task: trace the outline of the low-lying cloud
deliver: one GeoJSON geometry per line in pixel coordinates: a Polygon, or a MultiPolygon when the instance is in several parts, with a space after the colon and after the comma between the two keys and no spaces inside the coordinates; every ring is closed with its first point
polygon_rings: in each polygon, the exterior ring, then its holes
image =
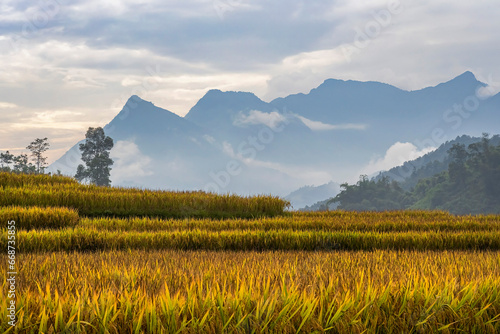
{"type": "Polygon", "coordinates": [[[275,111],[268,113],[257,110],[251,110],[246,116],[242,111],[234,121],[233,124],[240,127],[248,125],[258,125],[262,124],[272,129],[276,129],[280,124],[287,121],[286,116],[283,115],[275,111]]]}
{"type": "Polygon", "coordinates": [[[154,174],[150,169],[151,158],[143,154],[135,143],[130,141],[117,141],[111,151],[110,157],[115,161],[111,171],[111,179],[114,184],[131,182],[136,178],[154,174]]]}
{"type": "Polygon", "coordinates": [[[366,124],[355,123],[337,124],[331,124],[325,123],[318,121],[314,121],[301,116],[297,116],[302,122],[305,125],[310,129],[314,131],[318,131],[341,130],[364,130],[368,127],[366,124]]]}
{"type": "Polygon", "coordinates": [[[380,171],[385,171],[397,166],[401,165],[407,161],[413,160],[432,151],[437,149],[433,147],[427,148],[420,150],[413,144],[409,142],[397,142],[388,149],[383,157],[371,160],[369,164],[361,171],[361,174],[365,174],[370,175],[380,171]]]}

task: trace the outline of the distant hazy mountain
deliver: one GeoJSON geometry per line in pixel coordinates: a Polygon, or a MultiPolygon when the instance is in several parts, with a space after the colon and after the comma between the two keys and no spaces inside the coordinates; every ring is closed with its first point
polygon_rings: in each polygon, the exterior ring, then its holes
{"type": "MultiPolygon", "coordinates": [[[[106,134],[113,138],[115,145],[110,154],[115,161],[111,173],[112,184],[116,185],[164,189],[217,191],[222,193],[235,192],[243,194],[270,193],[283,188],[283,184],[294,183],[288,176],[272,168],[258,165],[249,167],[230,155],[224,142],[216,138],[219,133],[208,127],[202,127],[187,119],[176,115],[167,110],[155,106],[150,102],[145,101],[136,96],[132,96],[120,112],[104,129],[106,134]],[[268,183],[271,178],[275,183],[268,183]]],[[[49,172],[60,170],[63,174],[74,175],[76,168],[81,163],[78,143],[48,168],[49,172]]]]}
{"type": "Polygon", "coordinates": [[[472,72],[466,72],[461,75],[445,83],[415,91],[405,91],[389,85],[377,82],[346,81],[329,79],[308,94],[297,94],[275,100],[271,103],[281,109],[285,108],[312,120],[334,125],[345,129],[365,126],[367,131],[352,132],[350,137],[356,145],[356,154],[360,149],[366,152],[385,149],[398,140],[412,142],[428,139],[436,128],[442,129],[445,136],[448,140],[471,130],[475,131],[478,124],[482,131],[490,131],[495,129],[484,129],[486,119],[495,116],[496,120],[500,119],[498,108],[500,104],[495,103],[491,106],[475,97],[477,89],[486,85],[476,80],[472,72]],[[454,105],[462,105],[464,115],[471,114],[466,118],[453,110],[454,105]],[[477,100],[479,112],[469,112],[465,109],[473,109],[477,100]],[[458,117],[462,117],[459,125],[458,117]]]}
{"type": "Polygon", "coordinates": [[[219,90],[210,90],[205,94],[189,112],[184,118],[196,124],[209,128],[220,128],[226,130],[235,129],[233,125],[237,121],[240,114],[248,112],[252,110],[258,110],[267,113],[274,111],[273,106],[261,100],[252,93],[244,92],[223,92],[219,90]]]}
{"type": "Polygon", "coordinates": [[[339,193],[340,189],[340,185],[332,181],[326,184],[318,186],[305,186],[298,189],[294,191],[285,197],[285,199],[290,201],[294,210],[297,210],[313,204],[325,199],[333,197],[339,193]]]}
{"type": "MultiPolygon", "coordinates": [[[[130,98],[117,116],[108,124],[104,127],[105,133],[113,139],[115,145],[112,151],[112,156],[115,161],[112,171],[112,177],[113,185],[142,186],[160,188],[167,183],[173,188],[181,187],[193,188],[191,179],[199,174],[198,162],[221,153],[203,139],[204,129],[167,110],[156,107],[150,102],[145,101],[134,95],[130,98]],[[190,177],[183,180],[178,179],[178,175],[171,173],[171,169],[181,169],[190,177]]],[[[81,155],[77,144],[50,167],[53,171],[59,169],[64,174],[72,175],[77,165],[82,162],[78,159],[81,155]]]]}
{"type": "MultiPolygon", "coordinates": [[[[411,142],[420,149],[429,146],[436,147],[460,134],[479,135],[483,132],[497,133],[500,119],[500,95],[487,98],[478,98],[475,91],[485,86],[468,71],[453,80],[417,91],[406,91],[383,83],[334,80],[330,78],[307,94],[296,94],[266,102],[249,92],[225,92],[210,89],[183,118],[134,96],[126,102],[123,109],[104,129],[116,142],[111,154],[115,162],[111,176],[114,185],[177,189],[197,189],[245,194],[271,193],[283,196],[307,184],[323,184],[332,180],[339,182],[355,179],[374,157],[382,157],[390,146],[397,142],[411,142]]],[[[49,167],[50,171],[60,170],[65,174],[73,175],[81,159],[77,144],[49,167]]]]}
{"type": "Polygon", "coordinates": [[[339,204],[330,202],[330,201],[333,197],[323,200],[319,201],[311,205],[307,205],[304,207],[299,209],[298,211],[328,211],[335,210],[337,209],[339,204]]]}

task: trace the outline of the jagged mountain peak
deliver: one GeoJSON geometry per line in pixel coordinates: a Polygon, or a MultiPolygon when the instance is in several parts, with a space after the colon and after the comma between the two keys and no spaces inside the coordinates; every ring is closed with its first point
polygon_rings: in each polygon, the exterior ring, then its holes
{"type": "Polygon", "coordinates": [[[126,102],[121,112],[130,112],[135,111],[142,112],[156,109],[166,111],[170,113],[169,111],[159,107],[155,106],[152,102],[145,100],[140,97],[136,95],[132,95],[126,102]]]}
{"type": "Polygon", "coordinates": [[[465,71],[465,72],[459,75],[450,81],[457,80],[475,81],[477,81],[477,80],[474,74],[470,71],[465,71]]]}
{"type": "Polygon", "coordinates": [[[323,83],[317,88],[324,86],[329,87],[327,86],[343,85],[341,84],[348,85],[375,85],[386,86],[395,87],[386,83],[375,81],[368,81],[350,80],[346,80],[329,78],[329,79],[324,80],[323,83]]]}
{"type": "Polygon", "coordinates": [[[211,126],[215,126],[221,122],[232,122],[232,118],[240,112],[254,109],[262,111],[269,111],[273,109],[269,104],[263,101],[254,94],[249,92],[235,91],[223,91],[214,89],[208,91],[196,104],[188,113],[184,118],[200,125],[211,126]]]}
{"type": "Polygon", "coordinates": [[[465,72],[450,80],[446,82],[441,84],[442,85],[448,85],[452,84],[459,85],[467,85],[478,86],[478,85],[482,86],[486,86],[487,85],[477,80],[476,76],[471,72],[469,71],[465,71],[465,72]]]}
{"type": "Polygon", "coordinates": [[[122,109],[103,129],[111,136],[125,137],[128,133],[131,136],[136,134],[141,135],[147,135],[153,133],[159,133],[173,129],[177,129],[186,131],[194,127],[194,124],[186,124],[190,122],[170,111],[156,106],[151,102],[145,100],[136,95],[132,95],[126,102],[122,109]]]}
{"type": "Polygon", "coordinates": [[[337,91],[341,94],[355,90],[357,94],[379,94],[385,92],[390,93],[394,93],[403,92],[402,90],[394,86],[385,83],[374,81],[341,80],[337,79],[326,79],[322,84],[315,88],[310,91],[310,94],[321,94],[334,91],[337,91]]]}
{"type": "Polygon", "coordinates": [[[151,102],[143,99],[136,95],[132,95],[126,102],[124,106],[120,112],[115,118],[124,119],[131,115],[135,115],[141,117],[151,114],[162,117],[166,117],[181,118],[181,117],[170,111],[166,109],[156,106],[151,102]]]}
{"type": "Polygon", "coordinates": [[[240,100],[244,99],[247,100],[256,100],[261,101],[254,93],[241,91],[222,91],[218,89],[210,89],[197,103],[216,102],[223,102],[227,103],[237,99],[240,100]]]}
{"type": "Polygon", "coordinates": [[[480,86],[485,87],[486,85],[485,83],[478,81],[476,77],[473,73],[469,71],[465,71],[465,72],[448,81],[439,84],[435,86],[426,87],[416,92],[424,92],[432,90],[436,91],[449,90],[458,90],[462,91],[462,93],[468,90],[473,91],[480,86]]]}

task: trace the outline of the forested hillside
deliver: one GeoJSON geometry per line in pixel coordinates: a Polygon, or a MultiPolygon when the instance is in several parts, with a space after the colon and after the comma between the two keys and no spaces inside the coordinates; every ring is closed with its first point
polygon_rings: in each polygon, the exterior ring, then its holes
{"type": "MultiPolygon", "coordinates": [[[[369,180],[366,176],[362,176],[356,184],[352,185],[345,183],[341,185],[341,192],[330,201],[339,203],[338,209],[362,211],[368,210],[377,211],[404,209],[444,210],[458,214],[500,213],[500,145],[491,144],[498,141],[498,136],[490,138],[486,133],[480,141],[468,145],[455,143],[447,151],[449,160],[447,169],[430,177],[420,179],[412,189],[406,191],[400,183],[386,176],[376,179],[369,180]]],[[[441,162],[431,162],[419,170],[420,172],[431,169],[441,162]]]]}
{"type": "MultiPolygon", "coordinates": [[[[472,144],[482,140],[480,137],[475,137],[467,135],[462,135],[444,143],[435,150],[413,160],[405,162],[403,165],[394,167],[387,171],[381,172],[375,178],[375,182],[385,177],[387,177],[391,182],[393,180],[398,181],[400,185],[403,189],[408,191],[415,187],[419,180],[433,176],[447,170],[451,160],[448,152],[451,147],[456,144],[460,144],[467,147],[472,144]]],[[[500,145],[500,136],[496,135],[490,138],[490,145],[500,145]]]]}

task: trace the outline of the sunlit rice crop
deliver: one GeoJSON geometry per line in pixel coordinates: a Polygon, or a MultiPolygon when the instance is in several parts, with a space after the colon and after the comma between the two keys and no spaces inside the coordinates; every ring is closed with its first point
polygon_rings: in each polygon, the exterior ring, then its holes
{"type": "Polygon", "coordinates": [[[15,206],[66,207],[75,209],[83,216],[118,216],[122,217],[137,216],[152,216],[178,218],[193,217],[227,218],[234,217],[251,218],[265,216],[274,216],[283,214],[288,202],[278,197],[272,196],[263,196],[243,197],[235,195],[206,193],[201,191],[184,192],[180,191],[155,191],[131,188],[109,187],[102,187],[79,184],[68,178],[62,178],[63,182],[58,182],[60,177],[56,177],[33,175],[24,175],[20,176],[6,173],[0,173],[0,200],[0,206],[15,206]]]}
{"type": "Polygon", "coordinates": [[[45,185],[71,185],[75,186],[79,184],[75,179],[64,176],[41,174],[28,174],[4,172],[0,172],[0,186],[5,187],[29,187],[45,185]]]}
{"type": "Polygon", "coordinates": [[[6,222],[13,220],[16,222],[16,228],[24,230],[37,229],[56,229],[76,226],[79,220],[78,212],[72,209],[47,207],[43,208],[37,207],[23,207],[12,206],[8,207],[0,207],[0,221],[4,222],[0,229],[3,229],[7,227],[6,222]]]}
{"type": "MultiPolygon", "coordinates": [[[[123,333],[163,333],[180,332],[193,333],[252,332],[261,333],[332,332],[336,333],[439,332],[497,333],[500,329],[500,263],[497,252],[404,252],[386,251],[364,252],[262,252],[189,252],[175,251],[133,252],[23,254],[19,256],[20,269],[18,297],[18,332],[31,333],[68,331],[123,333]]],[[[4,285],[0,295],[0,316],[5,320],[6,313],[4,285]]],[[[5,275],[4,258],[2,254],[1,275],[5,275]]],[[[3,320],[0,327],[3,332],[8,328],[3,320]]]]}
{"type": "MultiPolygon", "coordinates": [[[[287,230],[265,231],[228,231],[216,232],[197,230],[166,232],[104,231],[77,228],[51,231],[46,230],[21,231],[17,232],[18,248],[22,252],[67,251],[87,251],[137,249],[150,250],[165,249],[196,250],[200,249],[207,250],[302,250],[306,251],[323,250],[364,250],[387,249],[432,250],[500,250],[500,232],[452,232],[448,233],[432,232],[398,232],[390,233],[338,231],[334,232],[312,231],[291,231],[287,230]]],[[[6,244],[7,235],[3,234],[0,238],[0,242],[6,244]]]]}
{"type": "MultiPolygon", "coordinates": [[[[284,213],[288,203],[278,197],[268,196],[244,197],[193,192],[176,192],[82,185],[70,178],[41,175],[19,175],[0,173],[0,217],[4,222],[16,220],[15,242],[17,326],[9,329],[5,321],[7,313],[7,253],[0,253],[0,320],[0,331],[11,333],[315,333],[406,333],[451,332],[499,333],[500,328],[500,215],[456,216],[443,212],[412,211],[364,212],[284,213]]],[[[5,223],[0,229],[0,244],[7,245],[7,231],[5,223]]]]}
{"type": "Polygon", "coordinates": [[[500,216],[496,215],[480,216],[456,216],[438,212],[434,217],[430,217],[428,212],[420,211],[410,212],[373,212],[357,213],[351,212],[305,213],[299,212],[277,217],[265,217],[253,219],[227,219],[223,220],[213,219],[166,219],[133,217],[124,219],[106,218],[82,219],[78,226],[84,228],[113,231],[162,231],[201,230],[211,231],[258,230],[268,231],[277,230],[310,231],[332,231],[383,232],[434,231],[438,232],[483,231],[500,231],[500,216]]]}

